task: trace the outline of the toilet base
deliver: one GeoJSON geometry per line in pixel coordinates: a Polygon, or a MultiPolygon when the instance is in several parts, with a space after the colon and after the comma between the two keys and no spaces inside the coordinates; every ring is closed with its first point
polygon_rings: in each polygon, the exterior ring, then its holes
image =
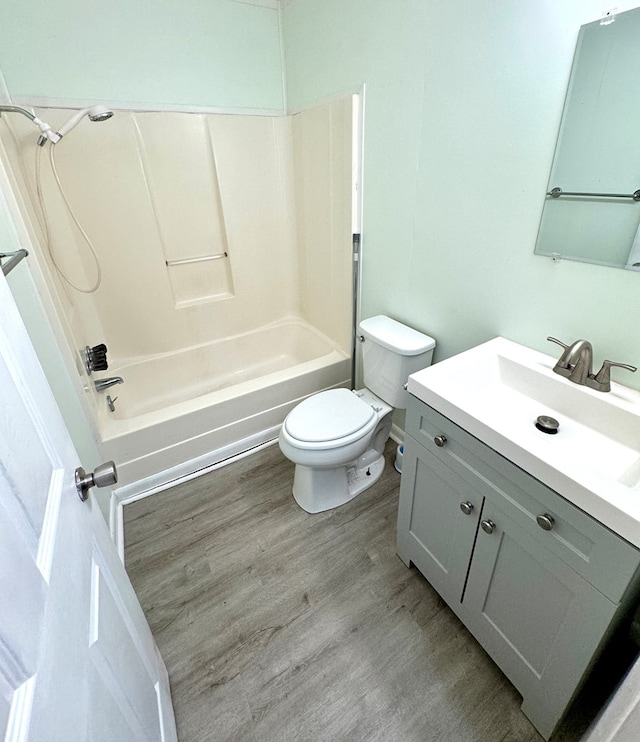
{"type": "Polygon", "coordinates": [[[374,461],[359,468],[355,465],[324,469],[296,465],[295,470],[293,488],[293,496],[300,507],[309,513],[317,513],[335,508],[348,502],[375,483],[382,475],[385,465],[385,459],[383,455],[379,455],[374,461]]]}

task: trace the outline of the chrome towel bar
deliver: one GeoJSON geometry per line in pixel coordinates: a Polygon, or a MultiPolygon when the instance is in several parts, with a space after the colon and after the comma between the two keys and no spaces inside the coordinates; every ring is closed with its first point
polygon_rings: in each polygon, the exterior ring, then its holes
{"type": "Polygon", "coordinates": [[[606,198],[629,199],[636,201],[640,201],[640,189],[637,190],[630,194],[610,193],[571,192],[565,191],[558,187],[556,187],[549,191],[546,195],[556,199],[565,196],[572,196],[593,197],[606,198]]]}
{"type": "Polygon", "coordinates": [[[228,252],[224,252],[219,254],[213,255],[189,258],[184,259],[172,260],[166,260],[165,262],[167,266],[172,266],[188,264],[201,262],[222,259],[228,257],[228,252]]]}
{"type": "Polygon", "coordinates": [[[0,264],[3,258],[10,258],[6,263],[2,264],[2,271],[5,276],[9,274],[12,269],[23,259],[28,256],[28,251],[22,248],[16,251],[8,253],[4,253],[0,252],[0,264]]]}

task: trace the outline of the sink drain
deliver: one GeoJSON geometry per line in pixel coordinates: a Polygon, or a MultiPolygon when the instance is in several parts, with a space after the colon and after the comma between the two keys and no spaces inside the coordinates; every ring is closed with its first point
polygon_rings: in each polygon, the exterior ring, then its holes
{"type": "Polygon", "coordinates": [[[535,424],[536,428],[542,432],[548,434],[557,434],[559,427],[559,422],[554,418],[546,415],[542,415],[537,418],[535,424]]]}

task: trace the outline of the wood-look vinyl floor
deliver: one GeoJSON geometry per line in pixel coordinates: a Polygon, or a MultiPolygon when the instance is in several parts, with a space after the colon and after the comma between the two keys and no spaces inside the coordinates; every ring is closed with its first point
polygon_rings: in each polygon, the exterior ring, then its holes
{"type": "MultiPolygon", "coordinates": [[[[416,569],[407,569],[394,552],[399,476],[392,465],[395,446],[389,443],[386,469],[380,481],[349,504],[327,513],[308,515],[297,506],[291,495],[293,468],[275,445],[199,478],[125,507],[126,566],[169,671],[180,742],[241,741],[254,742],[312,742],[350,740],[357,742],[540,742],[541,738],[519,710],[520,696],[416,569]]],[[[580,739],[581,721],[565,725],[555,738],[568,742],[580,739]]]]}

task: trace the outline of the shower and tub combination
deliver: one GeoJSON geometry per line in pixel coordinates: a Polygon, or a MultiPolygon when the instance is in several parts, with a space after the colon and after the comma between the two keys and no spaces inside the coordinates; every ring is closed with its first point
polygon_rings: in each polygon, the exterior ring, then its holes
{"type": "Polygon", "coordinates": [[[17,106],[0,108],[0,154],[30,234],[36,259],[84,383],[84,399],[106,456],[117,461],[124,492],[152,486],[214,463],[275,437],[284,417],[299,401],[320,390],[351,385],[353,131],[357,101],[349,97],[291,116],[228,115],[196,113],[115,111],[96,106],[72,113],[59,109],[29,111],[17,106]],[[81,349],[104,343],[108,346],[108,370],[86,372],[81,349]],[[107,376],[123,378],[116,387],[99,382],[107,376]],[[106,121],[99,126],[81,124],[83,120],[106,121]]]}

